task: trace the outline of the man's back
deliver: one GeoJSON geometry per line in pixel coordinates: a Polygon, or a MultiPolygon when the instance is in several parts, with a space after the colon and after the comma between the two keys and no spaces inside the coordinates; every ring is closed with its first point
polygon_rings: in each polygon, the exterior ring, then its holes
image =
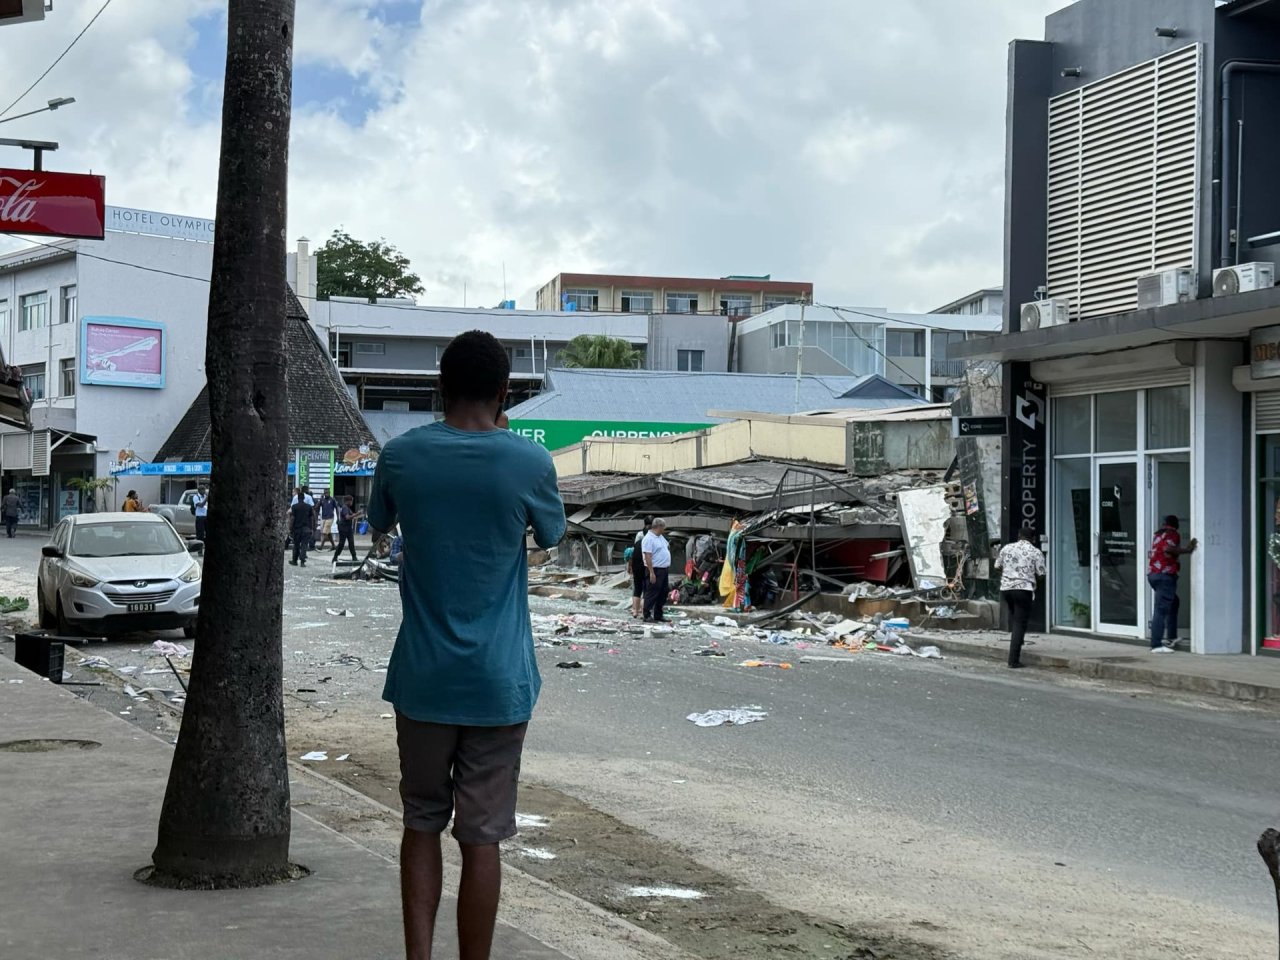
{"type": "Polygon", "coordinates": [[[412,430],[388,443],[380,455],[368,515],[375,529],[389,530],[398,520],[406,543],[402,573],[403,620],[389,667],[384,696],[405,716],[431,723],[494,726],[527,722],[540,689],[528,612],[525,531],[532,524],[538,544],[552,546],[565,532],[564,514],[550,457],[544,449],[506,430],[466,431],[439,422],[412,430]]]}

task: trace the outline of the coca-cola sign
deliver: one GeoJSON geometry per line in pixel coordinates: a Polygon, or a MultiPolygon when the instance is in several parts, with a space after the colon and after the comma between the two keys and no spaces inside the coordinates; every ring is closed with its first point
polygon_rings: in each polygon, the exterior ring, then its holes
{"type": "Polygon", "coordinates": [[[102,239],[104,234],[105,182],[102,176],[69,173],[22,170],[0,168],[0,233],[27,234],[74,238],[102,239]]]}

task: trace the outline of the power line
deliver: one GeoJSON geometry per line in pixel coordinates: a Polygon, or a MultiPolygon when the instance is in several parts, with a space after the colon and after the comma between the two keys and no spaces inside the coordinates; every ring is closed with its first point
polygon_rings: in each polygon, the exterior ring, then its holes
{"type": "MultiPolygon", "coordinates": [[[[914,382],[915,377],[873,343],[861,334],[850,321],[842,317],[841,320],[857,338],[906,377],[909,382],[914,382]]],[[[889,322],[888,318],[856,310],[826,305],[814,304],[816,306],[824,306],[839,313],[848,312],[853,314],[878,320],[882,324],[889,322]]]]}
{"type": "Polygon", "coordinates": [[[93,24],[110,5],[113,0],[105,0],[102,6],[94,15],[70,43],[45,71],[21,94],[12,102],[0,112],[0,119],[5,116],[39,84],[61,61],[70,51],[93,24]]]}

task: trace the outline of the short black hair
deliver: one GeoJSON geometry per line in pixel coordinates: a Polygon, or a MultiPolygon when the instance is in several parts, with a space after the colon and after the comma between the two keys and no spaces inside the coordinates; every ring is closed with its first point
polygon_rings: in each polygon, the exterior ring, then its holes
{"type": "Polygon", "coordinates": [[[1180,522],[1177,515],[1169,515],[1164,518],[1164,524],[1175,529],[1179,528],[1180,522]]]}
{"type": "Polygon", "coordinates": [[[445,401],[495,401],[509,382],[510,364],[505,348],[492,334],[477,329],[459,334],[451,341],[440,360],[440,388],[445,401]]]}
{"type": "Polygon", "coordinates": [[[1034,530],[1032,528],[1023,526],[1018,530],[1018,538],[1021,540],[1029,541],[1034,541],[1036,537],[1034,530]]]}

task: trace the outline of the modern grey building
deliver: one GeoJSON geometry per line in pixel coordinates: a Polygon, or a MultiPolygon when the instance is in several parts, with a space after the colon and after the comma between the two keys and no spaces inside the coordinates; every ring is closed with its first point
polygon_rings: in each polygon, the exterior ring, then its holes
{"type": "Polygon", "coordinates": [[[800,371],[823,376],[853,376],[880,375],[931,402],[951,401],[964,374],[965,361],[954,356],[954,350],[969,338],[987,336],[1000,330],[1001,322],[999,315],[943,315],[893,313],[880,309],[835,307],[789,304],[737,322],[734,369],[744,373],[795,374],[799,355],[803,354],[800,371]]]}
{"type": "Polygon", "coordinates": [[[1280,255],[1280,184],[1275,169],[1280,133],[1280,0],[1081,0],[1048,17],[1043,40],[1018,40],[1010,48],[1007,110],[1004,322],[1001,336],[959,347],[964,355],[1002,360],[1010,430],[1005,451],[1004,537],[1026,526],[1045,537],[1050,565],[1043,616],[1052,628],[1142,643],[1154,606],[1146,577],[1149,545],[1165,514],[1179,516],[1184,537],[1197,537],[1202,549],[1181,563],[1182,635],[1195,653],[1280,651],[1280,385],[1280,297],[1270,269],[1280,255]]]}

